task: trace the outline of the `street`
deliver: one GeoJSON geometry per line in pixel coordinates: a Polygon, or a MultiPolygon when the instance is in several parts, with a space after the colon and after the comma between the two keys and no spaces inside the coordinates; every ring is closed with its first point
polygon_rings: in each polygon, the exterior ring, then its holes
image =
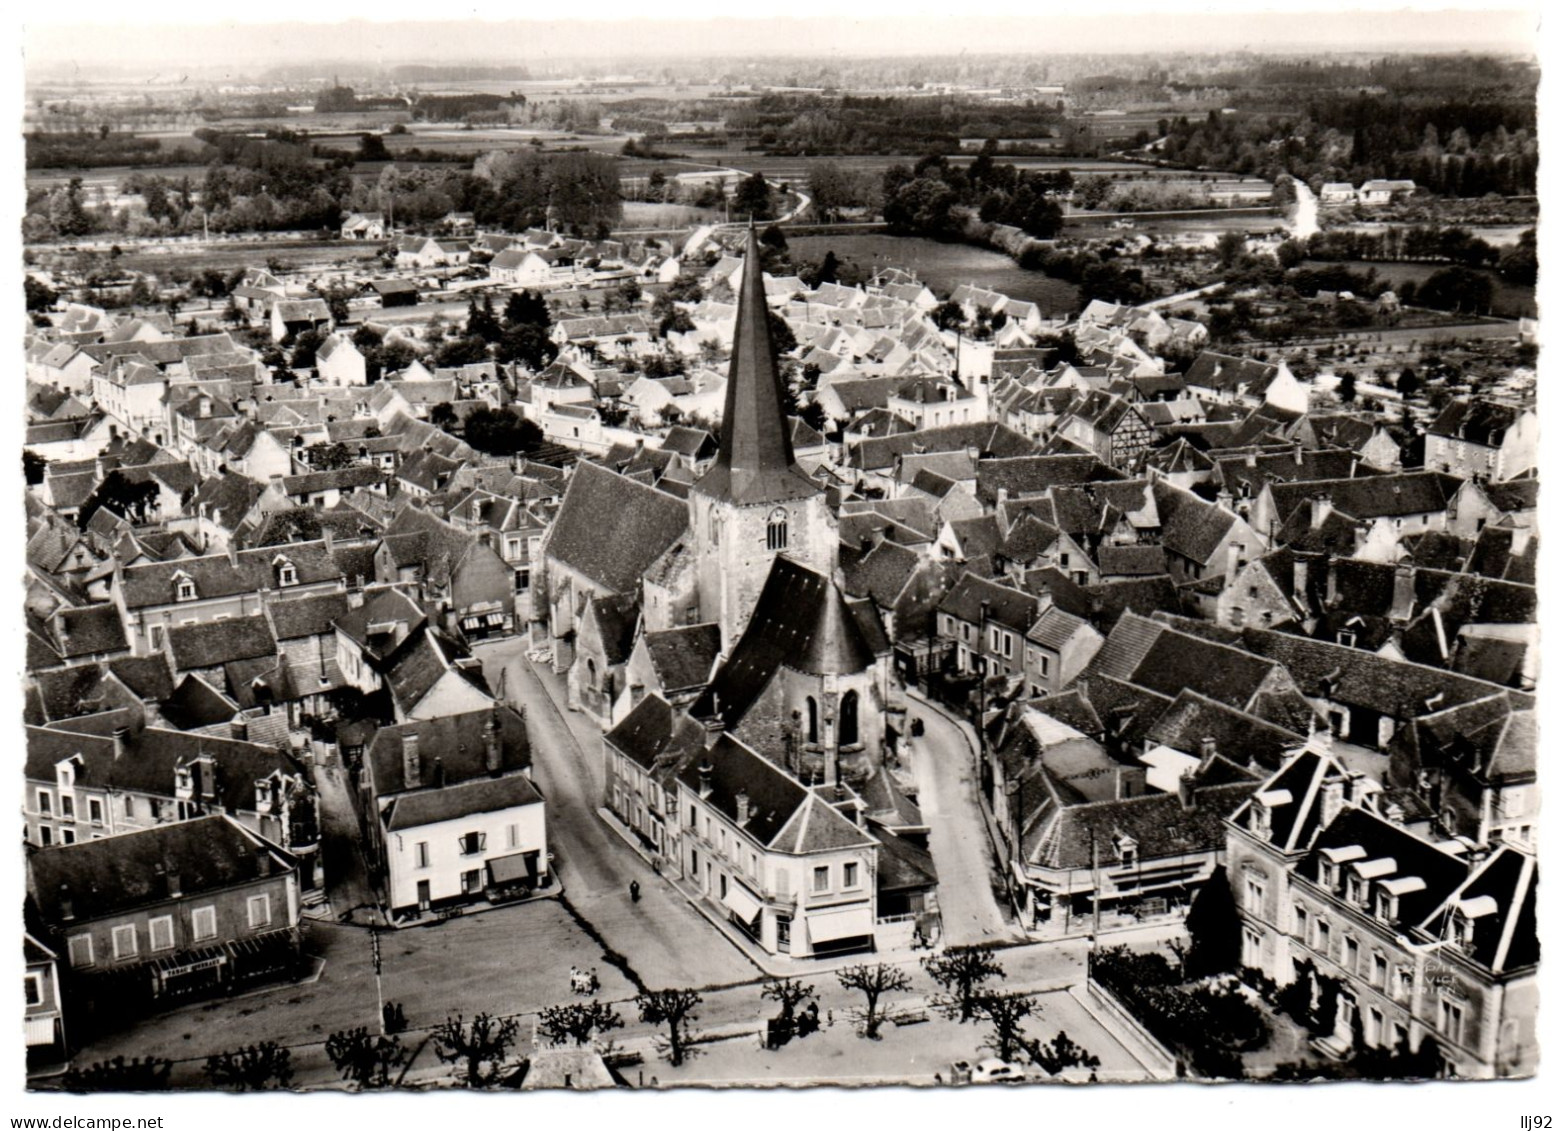
{"type": "Polygon", "coordinates": [[[533,776],[547,803],[549,841],[568,904],[609,949],[627,957],[635,979],[652,988],[720,986],[753,980],[760,972],[602,821],[597,812],[604,796],[600,730],[591,720],[560,705],[566,702],[562,678],[527,661],[522,642],[510,641],[478,648],[490,688],[526,714],[534,763],[533,776]],[[642,895],[638,904],[629,900],[628,885],[633,880],[640,882],[642,895]]]}
{"type": "Polygon", "coordinates": [[[917,800],[929,827],[929,846],[939,873],[938,897],[946,945],[994,944],[1022,939],[1024,934],[1008,919],[999,903],[1003,880],[994,874],[994,857],[977,791],[974,764],[974,732],[920,698],[913,698],[913,713],[923,720],[925,731],[922,737],[908,739],[912,765],[921,791],[917,800]]]}

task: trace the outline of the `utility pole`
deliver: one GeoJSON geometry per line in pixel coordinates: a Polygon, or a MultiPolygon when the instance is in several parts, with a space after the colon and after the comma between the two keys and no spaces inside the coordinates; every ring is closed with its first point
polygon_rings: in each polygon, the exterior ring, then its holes
{"type": "Polygon", "coordinates": [[[1093,923],[1091,941],[1092,950],[1094,950],[1100,929],[1100,879],[1098,843],[1093,829],[1090,836],[1091,849],[1092,907],[1093,923]]]}
{"type": "Polygon", "coordinates": [[[382,963],[380,937],[379,931],[371,927],[370,931],[372,958],[375,976],[378,1008],[378,1023],[381,1034],[386,1035],[384,1002],[381,976],[382,970],[382,963]]]}

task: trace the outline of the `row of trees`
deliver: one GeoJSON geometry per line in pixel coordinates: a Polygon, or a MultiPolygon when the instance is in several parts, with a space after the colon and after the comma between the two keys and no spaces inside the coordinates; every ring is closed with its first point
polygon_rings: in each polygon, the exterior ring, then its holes
{"type": "Polygon", "coordinates": [[[1062,210],[1055,197],[1071,185],[1066,172],[1059,174],[1018,170],[1012,165],[993,162],[991,147],[968,167],[951,164],[946,156],[935,154],[920,158],[914,166],[894,165],[884,172],[881,184],[883,218],[892,233],[946,239],[960,238],[973,214],[983,221],[1014,226],[1039,239],[1051,239],[1062,227],[1062,210]]]}

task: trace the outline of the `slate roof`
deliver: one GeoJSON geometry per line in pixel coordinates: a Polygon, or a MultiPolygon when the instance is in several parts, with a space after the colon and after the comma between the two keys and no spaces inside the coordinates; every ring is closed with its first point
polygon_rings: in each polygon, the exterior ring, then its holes
{"type": "Polygon", "coordinates": [[[483,813],[496,812],[544,802],[542,797],[526,774],[516,772],[494,778],[488,777],[478,778],[439,788],[425,789],[397,795],[380,816],[387,831],[396,832],[483,813]]]}
{"type": "Polygon", "coordinates": [[[1458,909],[1478,907],[1485,899],[1495,906],[1494,912],[1473,917],[1470,946],[1460,948],[1463,955],[1498,976],[1529,970],[1538,963],[1540,950],[1537,925],[1538,866],[1534,857],[1504,844],[1477,867],[1419,927],[1432,938],[1454,938],[1451,921],[1458,909]]]}
{"type": "Polygon", "coordinates": [[[672,707],[658,695],[652,694],[642,699],[618,724],[605,734],[604,741],[670,786],[670,782],[660,776],[666,772],[674,773],[690,759],[703,756],[706,733],[704,727],[690,719],[687,714],[672,707]]]}
{"type": "Polygon", "coordinates": [[[276,655],[277,645],[266,619],[263,614],[197,624],[172,627],[167,630],[167,647],[176,670],[189,671],[218,666],[233,661],[276,655]]]}
{"type": "Polygon", "coordinates": [[[938,606],[938,611],[968,623],[977,624],[983,621],[983,603],[986,602],[985,618],[1022,634],[1027,633],[1039,615],[1039,602],[1032,594],[968,573],[962,574],[938,606]]]}
{"type": "Polygon", "coordinates": [[[300,771],[285,751],[261,744],[174,729],[150,727],[135,723],[132,712],[116,712],[60,720],[47,726],[27,729],[26,774],[29,780],[54,782],[56,763],[78,754],[82,759],[76,777],[85,786],[101,787],[173,798],[176,767],[195,763],[201,754],[211,755],[217,771],[211,784],[220,802],[231,812],[255,810],[255,782],[276,773],[293,777],[300,771]],[[115,758],[113,731],[122,725],[128,727],[125,754],[115,758]]]}
{"type": "Polygon", "coordinates": [[[618,593],[635,590],[644,574],[688,528],[688,503],[661,491],[626,478],[589,462],[578,464],[563,499],[547,544],[547,554],[581,573],[601,588],[618,593]]]}
{"type": "Polygon", "coordinates": [[[267,604],[267,610],[276,640],[283,641],[332,634],[335,622],[351,612],[346,593],[326,593],[272,601],[267,604]]]}
{"type": "Polygon", "coordinates": [[[648,655],[663,690],[672,693],[703,686],[709,679],[721,645],[721,633],[719,624],[709,623],[645,633],[645,642],[648,655]]]}
{"type": "Polygon", "coordinates": [[[476,779],[491,779],[487,761],[487,729],[491,721],[496,724],[501,756],[500,773],[505,774],[530,768],[532,759],[527,728],[524,718],[508,706],[496,704],[490,709],[471,711],[429,720],[417,720],[378,728],[364,755],[375,795],[382,798],[409,793],[403,762],[403,735],[415,734],[421,762],[421,785],[413,790],[428,792],[437,788],[430,785],[435,761],[438,757],[446,788],[476,779]]]}
{"type": "Polygon", "coordinates": [[[690,711],[697,718],[721,717],[732,730],[782,665],[807,675],[846,674],[864,671],[875,662],[875,651],[852,608],[831,579],[784,557],[776,557],[744,633],[690,711]]]}
{"type": "Polygon", "coordinates": [[[129,646],[117,607],[112,604],[101,604],[75,608],[64,608],[57,613],[55,639],[60,655],[66,659],[128,651],[129,646]]]}
{"type": "Polygon", "coordinates": [[[169,902],[167,875],[177,874],[183,901],[261,878],[261,856],[269,856],[279,874],[294,867],[292,857],[252,835],[228,817],[217,815],[168,824],[99,840],[86,840],[30,856],[30,890],[44,919],[57,928],[67,921],[62,903],[69,898],[74,922],[82,923],[169,902]]]}
{"type": "Polygon", "coordinates": [[[1521,410],[1513,406],[1481,399],[1477,400],[1455,400],[1448,403],[1428,429],[1429,434],[1492,447],[1500,447],[1508,430],[1520,416],[1521,410]]]}

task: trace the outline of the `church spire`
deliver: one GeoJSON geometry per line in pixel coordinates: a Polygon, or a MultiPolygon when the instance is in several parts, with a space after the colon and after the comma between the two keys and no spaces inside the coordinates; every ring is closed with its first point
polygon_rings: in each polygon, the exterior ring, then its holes
{"type": "Polygon", "coordinates": [[[704,494],[742,504],[802,498],[821,490],[796,464],[790,437],[790,424],[784,412],[780,373],[771,336],[759,245],[750,220],[726,392],[718,458],[709,472],[695,486],[704,494]]]}

